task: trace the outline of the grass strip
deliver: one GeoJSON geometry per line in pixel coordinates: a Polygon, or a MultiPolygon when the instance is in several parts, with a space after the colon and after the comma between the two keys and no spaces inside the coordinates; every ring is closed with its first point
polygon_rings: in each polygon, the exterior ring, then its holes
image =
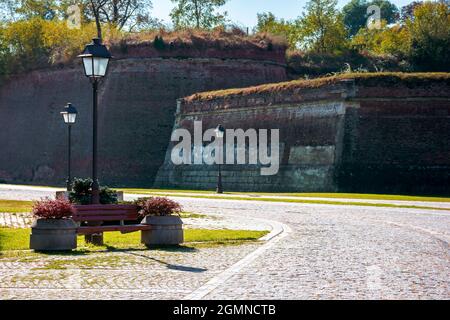
{"type": "MultiPolygon", "coordinates": [[[[266,235],[269,231],[237,230],[218,230],[196,229],[184,229],[185,243],[206,243],[211,242],[220,243],[218,242],[254,241],[266,235]]],[[[143,247],[140,243],[140,232],[125,234],[118,232],[108,232],[104,234],[105,247],[94,247],[85,243],[83,235],[78,237],[78,246],[80,250],[94,251],[100,249],[134,249],[138,249],[143,247]]],[[[0,227],[0,251],[19,250],[29,250],[29,243],[30,229],[20,229],[0,227]]]]}

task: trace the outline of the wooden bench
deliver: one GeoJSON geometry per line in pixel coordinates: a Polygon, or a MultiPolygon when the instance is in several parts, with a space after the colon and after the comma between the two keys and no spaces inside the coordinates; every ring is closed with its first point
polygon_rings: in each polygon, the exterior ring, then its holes
{"type": "Polygon", "coordinates": [[[77,232],[80,235],[86,235],[117,231],[124,233],[128,233],[146,230],[150,230],[150,225],[134,224],[124,224],[129,221],[137,222],[139,218],[138,213],[138,207],[133,205],[75,205],[76,212],[73,216],[73,220],[80,223],[87,223],[86,227],[83,225],[78,227],[77,232]],[[108,225],[101,225],[106,222],[117,222],[120,224],[108,225]]]}

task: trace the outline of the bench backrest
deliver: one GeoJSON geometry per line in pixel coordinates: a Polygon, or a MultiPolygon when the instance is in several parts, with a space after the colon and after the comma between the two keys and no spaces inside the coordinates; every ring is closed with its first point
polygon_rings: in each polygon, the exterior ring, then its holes
{"type": "Polygon", "coordinates": [[[73,220],[80,222],[87,221],[85,222],[110,221],[133,221],[138,220],[138,207],[133,205],[74,205],[76,212],[73,216],[73,220]]]}

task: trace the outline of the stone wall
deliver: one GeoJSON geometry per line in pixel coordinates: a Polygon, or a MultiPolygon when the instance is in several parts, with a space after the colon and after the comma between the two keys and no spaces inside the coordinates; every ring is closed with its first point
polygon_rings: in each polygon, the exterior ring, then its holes
{"type": "MultiPolygon", "coordinates": [[[[204,130],[215,127],[220,123],[231,129],[280,129],[280,172],[273,176],[260,176],[260,165],[223,165],[223,182],[226,190],[267,191],[331,192],[335,191],[449,194],[450,170],[450,77],[446,75],[437,79],[421,75],[412,75],[405,79],[390,75],[374,77],[337,78],[326,81],[291,83],[224,92],[200,94],[180,100],[175,128],[184,128],[192,132],[193,122],[202,120],[204,130]]],[[[159,171],[155,185],[159,187],[214,189],[217,179],[217,166],[199,165],[188,165],[174,166],[170,159],[170,152],[175,143],[170,143],[165,162],[159,171]]]]}
{"type": "MultiPolygon", "coordinates": [[[[117,186],[149,187],[153,185],[156,172],[163,162],[175,117],[176,99],[200,91],[246,86],[287,80],[285,66],[279,63],[280,52],[276,61],[213,58],[211,54],[206,58],[146,57],[145,49],[126,57],[123,53],[117,55],[119,59],[113,60],[108,75],[100,86],[99,103],[99,177],[102,184],[117,186]]],[[[12,77],[0,87],[0,182],[35,184],[63,185],[66,177],[67,155],[67,130],[59,113],[67,102],[72,102],[79,112],[78,120],[73,129],[73,176],[88,177],[91,172],[92,125],[92,90],[88,80],[84,77],[81,65],[76,64],[60,69],[42,70],[12,77]]]]}
{"type": "Polygon", "coordinates": [[[347,110],[343,155],[339,170],[339,190],[350,192],[371,192],[421,194],[450,194],[450,81],[430,82],[425,80],[401,85],[392,85],[388,82],[377,86],[369,84],[359,87],[357,96],[353,99],[358,103],[358,108],[347,110]]]}

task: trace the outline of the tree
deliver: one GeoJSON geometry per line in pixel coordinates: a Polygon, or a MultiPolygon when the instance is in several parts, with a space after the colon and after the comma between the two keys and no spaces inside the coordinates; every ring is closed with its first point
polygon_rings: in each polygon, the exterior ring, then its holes
{"type": "Polygon", "coordinates": [[[288,42],[290,48],[296,48],[298,41],[298,34],[295,23],[281,19],[277,19],[273,13],[270,12],[266,13],[257,14],[257,25],[254,30],[255,33],[268,33],[284,37],[288,42]]]}
{"type": "Polygon", "coordinates": [[[5,26],[0,21],[0,80],[1,82],[3,76],[7,74],[8,74],[8,68],[9,52],[7,43],[5,37],[5,26]]]}
{"type": "Polygon", "coordinates": [[[97,36],[99,39],[103,39],[102,28],[101,23],[100,12],[102,8],[108,1],[109,0],[89,0],[89,1],[86,7],[89,8],[91,14],[94,18],[94,20],[96,24],[97,32],[97,36]]]}
{"type": "Polygon", "coordinates": [[[172,0],[172,2],[176,4],[170,15],[173,23],[176,28],[194,27],[197,28],[210,29],[219,25],[223,25],[226,21],[227,12],[222,13],[216,12],[216,10],[226,4],[227,0],[172,0]]]}
{"type": "Polygon", "coordinates": [[[420,1],[414,1],[406,5],[401,8],[401,17],[402,21],[405,21],[409,19],[413,18],[415,8],[423,3],[420,1]]]}
{"type": "Polygon", "coordinates": [[[348,4],[344,6],[342,10],[344,17],[344,23],[348,31],[350,36],[354,35],[362,28],[366,26],[368,17],[367,10],[370,6],[375,5],[379,7],[380,11],[381,19],[386,21],[388,25],[389,24],[393,23],[397,20],[399,15],[397,7],[393,4],[387,0],[375,0],[368,2],[365,0],[351,0],[348,4]]]}
{"type": "Polygon", "coordinates": [[[58,5],[58,0],[2,0],[0,4],[1,21],[6,22],[13,21],[19,19],[24,19],[41,18],[45,20],[50,20],[56,17],[57,13],[58,5]]]}
{"type": "Polygon", "coordinates": [[[345,49],[347,44],[345,27],[343,22],[343,18],[336,8],[337,2],[336,0],[310,0],[305,7],[306,12],[297,22],[299,40],[301,45],[304,49],[320,53],[331,53],[345,49]]]}
{"type": "Polygon", "coordinates": [[[386,21],[382,21],[381,28],[377,29],[361,28],[351,41],[352,46],[356,49],[369,51],[377,55],[391,55],[400,59],[404,59],[407,55],[409,48],[410,39],[408,31],[406,27],[399,25],[395,25],[391,27],[387,26],[386,21]]]}
{"type": "Polygon", "coordinates": [[[450,71],[450,10],[448,5],[444,3],[426,2],[421,5],[416,7],[412,18],[406,21],[406,25],[410,34],[411,39],[410,56],[410,60],[417,69],[431,71],[450,71]]]}
{"type": "Polygon", "coordinates": [[[150,11],[152,8],[152,0],[108,0],[104,5],[99,8],[100,20],[110,24],[119,30],[121,30],[128,25],[128,29],[131,29],[137,25],[145,21],[150,21],[150,11]]]}
{"type": "Polygon", "coordinates": [[[18,6],[16,9],[16,13],[20,16],[26,19],[31,19],[36,17],[41,18],[45,20],[52,20],[56,15],[57,4],[55,0],[20,0],[22,1],[15,1],[18,2],[18,6]]]}
{"type": "Polygon", "coordinates": [[[18,72],[38,67],[46,66],[47,60],[48,62],[49,51],[45,48],[43,35],[46,21],[38,17],[27,20],[21,20],[9,23],[2,31],[2,41],[7,49],[3,54],[8,57],[8,72],[18,72]]]}
{"type": "Polygon", "coordinates": [[[152,8],[152,0],[61,0],[60,9],[64,17],[66,14],[67,8],[71,5],[78,5],[85,21],[95,21],[97,28],[97,35],[100,39],[103,36],[102,25],[107,24],[115,29],[120,30],[126,29],[129,31],[137,27],[143,27],[156,24],[155,20],[150,17],[150,12],[152,8]]]}

